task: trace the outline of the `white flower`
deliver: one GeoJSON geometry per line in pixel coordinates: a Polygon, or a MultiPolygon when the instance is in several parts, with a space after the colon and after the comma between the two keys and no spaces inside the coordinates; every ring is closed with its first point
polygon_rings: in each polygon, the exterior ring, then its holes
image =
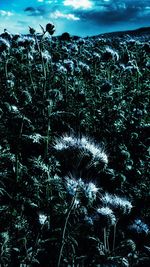
{"type": "Polygon", "coordinates": [[[90,201],[94,201],[96,198],[96,194],[97,196],[98,188],[94,185],[95,184],[91,182],[87,184],[86,185],[85,190],[85,194],[88,198],[90,201]]]}
{"type": "Polygon", "coordinates": [[[68,177],[64,178],[66,179],[66,188],[69,194],[74,196],[76,192],[78,184],[79,181],[77,181],[74,179],[72,179],[68,177]]]}
{"type": "Polygon", "coordinates": [[[81,140],[81,145],[84,150],[91,153],[94,160],[99,160],[105,163],[106,164],[108,164],[108,158],[104,151],[104,149],[100,146],[97,145],[97,146],[92,142],[86,138],[84,137],[82,137],[81,140]]]}
{"type": "Polygon", "coordinates": [[[0,38],[0,45],[1,49],[6,50],[10,48],[10,44],[6,39],[0,38]]]}
{"type": "Polygon", "coordinates": [[[60,137],[62,138],[57,138],[55,142],[54,148],[59,151],[69,149],[77,146],[77,142],[78,142],[77,138],[70,136],[66,135],[64,136],[60,137]]]}
{"type": "Polygon", "coordinates": [[[100,55],[98,53],[94,52],[93,54],[93,58],[96,60],[100,60],[100,55]]]}
{"type": "Polygon", "coordinates": [[[18,108],[14,105],[11,106],[11,111],[15,113],[19,113],[19,112],[18,108]]]}
{"type": "Polygon", "coordinates": [[[39,134],[37,133],[33,133],[35,134],[29,136],[30,139],[32,139],[33,143],[40,143],[40,142],[42,138],[43,137],[39,134]]]}
{"type": "Polygon", "coordinates": [[[104,221],[101,223],[105,224],[107,224],[103,226],[108,226],[115,225],[116,221],[116,218],[112,210],[108,207],[100,207],[102,208],[98,208],[97,211],[100,221],[104,221]]]}
{"type": "Polygon", "coordinates": [[[65,61],[64,59],[64,63],[66,68],[69,72],[72,72],[74,69],[74,62],[71,60],[67,59],[65,61]]]}
{"type": "Polygon", "coordinates": [[[80,61],[79,62],[79,67],[81,67],[82,71],[85,72],[90,72],[90,67],[86,64],[80,61]]]}
{"type": "Polygon", "coordinates": [[[132,206],[131,202],[127,200],[124,198],[118,197],[118,196],[106,193],[102,198],[102,201],[104,205],[108,206],[117,211],[119,211],[124,214],[127,214],[131,212],[132,206]]]}
{"type": "Polygon", "coordinates": [[[98,192],[98,188],[94,185],[95,184],[90,182],[88,185],[88,186],[87,190],[92,191],[90,192],[97,193],[98,192]]]}
{"type": "Polygon", "coordinates": [[[104,163],[105,165],[108,164],[108,158],[102,146],[95,145],[91,140],[85,137],[78,138],[71,136],[70,136],[67,135],[60,138],[57,138],[54,145],[54,148],[58,151],[69,149],[78,149],[82,152],[85,153],[85,152],[90,154],[92,157],[92,162],[94,165],[94,161],[104,163]]]}
{"type": "Polygon", "coordinates": [[[39,214],[39,221],[41,225],[44,225],[47,219],[47,216],[43,214],[39,214]]]}
{"type": "Polygon", "coordinates": [[[42,51],[42,56],[44,60],[48,63],[49,61],[50,63],[52,59],[51,56],[47,50],[46,49],[43,53],[42,51]]]}
{"type": "Polygon", "coordinates": [[[71,46],[71,50],[74,52],[78,52],[78,46],[74,44],[72,45],[71,46]]]}
{"type": "Polygon", "coordinates": [[[119,60],[119,54],[111,48],[109,47],[107,47],[106,50],[106,52],[110,53],[113,59],[117,61],[119,60]]]}
{"type": "Polygon", "coordinates": [[[129,226],[129,230],[130,229],[134,231],[139,234],[143,234],[141,233],[145,234],[148,234],[150,230],[149,229],[148,225],[144,223],[141,219],[136,219],[133,224],[129,226]]]}

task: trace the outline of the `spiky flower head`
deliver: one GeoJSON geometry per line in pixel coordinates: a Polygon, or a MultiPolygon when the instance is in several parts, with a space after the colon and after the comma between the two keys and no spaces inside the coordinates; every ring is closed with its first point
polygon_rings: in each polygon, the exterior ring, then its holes
{"type": "Polygon", "coordinates": [[[10,47],[10,43],[6,40],[2,38],[0,38],[0,52],[3,52],[9,49],[10,47]]]}
{"type": "Polygon", "coordinates": [[[106,49],[106,53],[110,54],[110,57],[114,60],[118,61],[119,59],[119,54],[114,50],[110,47],[107,47],[106,49]]]}
{"type": "Polygon", "coordinates": [[[79,147],[78,139],[73,137],[74,136],[72,136],[65,135],[61,137],[56,139],[55,142],[54,147],[57,151],[61,151],[71,149],[78,147],[79,147]]]}
{"type": "Polygon", "coordinates": [[[44,61],[44,63],[48,63],[51,62],[52,58],[48,51],[46,50],[42,52],[42,57],[44,61]]]}
{"type": "Polygon", "coordinates": [[[44,225],[47,220],[47,216],[43,214],[40,213],[39,216],[39,221],[41,225],[44,225]]]}
{"type": "Polygon", "coordinates": [[[40,144],[42,139],[44,138],[38,133],[33,133],[33,134],[28,136],[28,138],[32,140],[33,143],[39,143],[40,144]]]}
{"type": "Polygon", "coordinates": [[[103,164],[108,164],[108,158],[105,152],[103,147],[99,145],[97,145],[89,139],[84,137],[83,136],[80,140],[81,145],[82,149],[88,153],[90,153],[92,156],[92,160],[96,162],[99,161],[105,163],[103,164]]]}
{"type": "Polygon", "coordinates": [[[69,194],[73,196],[76,195],[76,198],[80,200],[81,202],[85,202],[85,200],[87,204],[92,204],[94,200],[95,200],[97,195],[98,189],[94,184],[95,183],[89,182],[91,183],[85,183],[81,178],[77,179],[76,179],[72,177],[67,177],[65,178],[66,182],[66,189],[69,194]]]}
{"type": "Polygon", "coordinates": [[[82,183],[82,182],[80,178],[78,181],[73,178],[72,179],[69,177],[65,177],[66,183],[66,188],[68,193],[73,196],[75,195],[77,190],[78,184],[78,183],[82,183]]]}
{"type": "Polygon", "coordinates": [[[91,201],[89,202],[92,202],[96,199],[97,193],[99,189],[96,187],[94,183],[90,182],[90,183],[85,184],[85,193],[86,197],[91,201]]]}
{"type": "Polygon", "coordinates": [[[66,135],[59,138],[58,137],[55,141],[54,147],[56,151],[72,150],[77,149],[80,153],[81,157],[84,157],[86,154],[89,157],[91,162],[89,164],[89,166],[95,165],[93,166],[97,167],[100,165],[102,165],[102,167],[106,166],[108,163],[108,158],[105,152],[103,147],[99,145],[97,145],[88,138],[85,137],[77,138],[73,136],[70,136],[66,135]]]}
{"type": "Polygon", "coordinates": [[[134,223],[130,225],[129,228],[129,229],[138,234],[145,234],[147,235],[150,231],[150,230],[147,224],[145,224],[141,219],[137,219],[133,222],[134,223]]]}
{"type": "Polygon", "coordinates": [[[101,199],[103,204],[103,205],[108,206],[113,210],[119,213],[124,214],[129,214],[131,212],[132,206],[131,202],[127,200],[124,198],[118,197],[118,196],[106,193],[105,194],[101,199]]]}
{"type": "Polygon", "coordinates": [[[116,221],[116,218],[112,210],[108,207],[102,207],[97,209],[97,213],[95,217],[98,222],[99,220],[100,225],[103,227],[107,227],[107,228],[113,225],[115,225],[116,221]]]}

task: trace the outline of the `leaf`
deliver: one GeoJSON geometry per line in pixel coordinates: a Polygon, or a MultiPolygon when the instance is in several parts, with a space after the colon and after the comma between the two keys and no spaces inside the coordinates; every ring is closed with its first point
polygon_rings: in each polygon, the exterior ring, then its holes
{"type": "Polygon", "coordinates": [[[32,261],[32,263],[35,263],[40,264],[40,263],[37,259],[33,258],[32,261]]]}
{"type": "Polygon", "coordinates": [[[149,254],[150,256],[150,247],[146,246],[144,246],[144,249],[148,256],[149,254]]]}

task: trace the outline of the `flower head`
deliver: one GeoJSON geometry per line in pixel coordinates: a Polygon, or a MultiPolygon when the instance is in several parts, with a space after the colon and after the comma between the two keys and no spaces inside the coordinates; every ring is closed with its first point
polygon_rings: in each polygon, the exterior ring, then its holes
{"type": "Polygon", "coordinates": [[[122,198],[115,195],[110,194],[106,193],[102,198],[102,200],[101,198],[103,204],[110,207],[113,211],[114,210],[119,213],[120,212],[122,214],[129,214],[131,212],[132,206],[131,202],[127,200],[122,198]]]}
{"type": "Polygon", "coordinates": [[[73,196],[76,194],[77,199],[79,199],[82,201],[80,202],[85,201],[90,204],[91,203],[95,200],[97,195],[98,189],[94,184],[95,183],[89,182],[91,183],[85,183],[81,178],[77,179],[76,179],[72,177],[67,177],[65,178],[66,182],[66,189],[69,194],[73,196]]]}
{"type": "Polygon", "coordinates": [[[40,145],[40,143],[43,138],[40,134],[36,133],[33,134],[28,136],[28,138],[32,140],[33,143],[39,143],[40,145]]]}
{"type": "Polygon", "coordinates": [[[85,166],[89,168],[92,166],[99,169],[99,167],[101,168],[106,166],[108,163],[108,158],[105,152],[103,147],[99,145],[97,145],[88,138],[85,137],[77,138],[73,136],[70,136],[66,135],[59,138],[57,138],[54,145],[54,149],[57,151],[64,151],[66,150],[74,152],[76,149],[76,151],[80,157],[80,164],[82,160],[84,158],[88,159],[86,161],[87,166],[85,166]]]}
{"type": "Polygon", "coordinates": [[[74,179],[69,178],[71,177],[67,177],[65,178],[66,182],[66,188],[68,193],[73,196],[76,194],[77,187],[80,180],[78,181],[74,179]]]}
{"type": "Polygon", "coordinates": [[[65,59],[64,62],[65,68],[66,68],[68,72],[73,72],[74,68],[74,62],[71,60],[65,59]]]}
{"type": "Polygon", "coordinates": [[[108,158],[102,146],[97,145],[93,142],[88,139],[84,137],[82,137],[80,141],[82,149],[83,150],[86,152],[91,154],[92,158],[93,161],[98,162],[96,161],[103,162],[104,164],[108,164],[108,158]]]}
{"type": "Polygon", "coordinates": [[[135,232],[135,233],[142,234],[148,234],[150,231],[150,230],[147,224],[145,224],[141,219],[137,219],[133,222],[134,223],[130,225],[129,228],[131,230],[135,232]]]}
{"type": "Polygon", "coordinates": [[[65,150],[75,148],[77,145],[78,147],[78,142],[77,138],[75,138],[72,136],[65,135],[60,138],[57,138],[55,142],[54,147],[57,151],[65,150]]]}
{"type": "Polygon", "coordinates": [[[9,49],[10,47],[10,43],[6,40],[2,38],[0,38],[0,52],[3,52],[9,49]]]}
{"type": "Polygon", "coordinates": [[[39,214],[39,221],[41,225],[44,225],[47,219],[47,216],[43,214],[39,214]]]}
{"type": "Polygon", "coordinates": [[[55,27],[52,23],[48,23],[46,26],[46,32],[47,32],[51,35],[53,35],[55,31],[55,27]]]}
{"type": "Polygon", "coordinates": [[[46,49],[43,53],[42,51],[42,57],[45,63],[47,63],[51,62],[52,59],[51,56],[47,50],[46,49]]]}
{"type": "Polygon", "coordinates": [[[89,201],[90,202],[92,203],[96,198],[97,194],[97,193],[99,189],[96,187],[94,183],[90,182],[90,183],[85,184],[84,190],[86,198],[87,197],[89,201]]]}
{"type": "Polygon", "coordinates": [[[115,224],[116,222],[116,218],[112,210],[108,207],[102,207],[97,209],[97,213],[95,217],[97,221],[98,220],[99,221],[102,227],[109,227],[115,224]]]}

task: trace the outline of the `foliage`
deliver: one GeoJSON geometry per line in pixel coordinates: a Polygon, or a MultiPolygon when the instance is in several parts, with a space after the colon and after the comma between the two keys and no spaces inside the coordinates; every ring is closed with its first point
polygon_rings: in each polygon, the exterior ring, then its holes
{"type": "Polygon", "coordinates": [[[0,266],[7,266],[98,266],[149,266],[150,259],[149,226],[150,217],[149,198],[150,182],[148,178],[149,164],[148,132],[150,125],[148,113],[149,103],[148,93],[149,89],[150,59],[150,44],[147,37],[140,36],[133,39],[129,36],[78,38],[66,33],[59,37],[52,37],[55,30],[55,25],[48,23],[45,29],[41,26],[42,34],[37,34],[34,29],[29,28],[30,34],[25,36],[17,34],[13,35],[6,31],[0,35],[0,87],[1,91],[0,108],[0,197],[1,204],[0,211],[0,266]]]}

